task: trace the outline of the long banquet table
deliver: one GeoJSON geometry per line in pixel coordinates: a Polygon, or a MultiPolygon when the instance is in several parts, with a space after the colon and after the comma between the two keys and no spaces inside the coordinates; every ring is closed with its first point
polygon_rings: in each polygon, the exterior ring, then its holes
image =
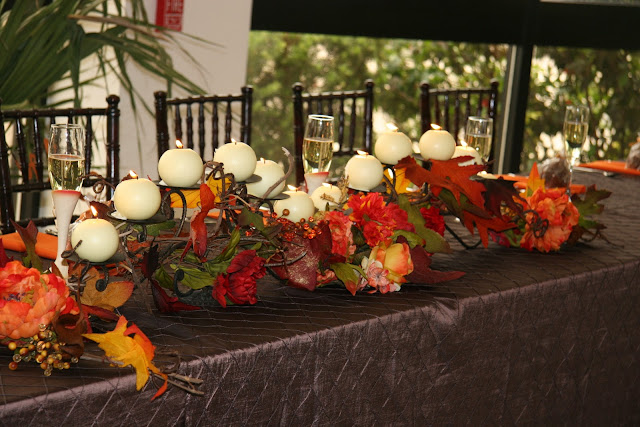
{"type": "Polygon", "coordinates": [[[194,396],[172,387],[160,398],[150,401],[157,388],[149,384],[137,393],[134,372],[84,360],[70,369],[45,377],[35,364],[23,364],[18,371],[9,371],[10,352],[0,350],[0,425],[76,424],[91,425],[291,425],[585,424],[640,425],[640,178],[623,176],[608,178],[599,173],[578,172],[574,181],[614,191],[601,218],[607,225],[609,243],[599,240],[546,255],[491,245],[486,249],[465,250],[456,245],[454,253],[434,255],[434,269],[466,271],[465,277],[436,286],[406,285],[396,294],[351,294],[342,289],[322,289],[311,293],[291,288],[270,278],[259,284],[259,303],[254,306],[217,308],[164,316],[154,310],[147,289],[139,289],[121,312],[149,335],[161,359],[171,353],[180,355],[179,373],[203,379],[204,397],[194,396]]]}

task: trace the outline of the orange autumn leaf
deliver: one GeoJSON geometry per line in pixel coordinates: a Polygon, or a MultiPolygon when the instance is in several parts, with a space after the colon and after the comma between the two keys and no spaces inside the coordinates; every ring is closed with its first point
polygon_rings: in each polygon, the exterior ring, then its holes
{"type": "Polygon", "coordinates": [[[526,192],[526,196],[529,197],[539,188],[543,190],[545,189],[545,183],[544,179],[540,178],[537,166],[537,163],[534,163],[529,175],[527,182],[526,192]]]}
{"type": "Polygon", "coordinates": [[[134,283],[131,281],[110,282],[104,291],[96,290],[95,281],[92,282],[94,283],[86,285],[80,300],[82,304],[98,307],[111,311],[118,307],[122,306],[131,296],[134,288],[134,283]]]}
{"type": "Polygon", "coordinates": [[[484,198],[482,193],[486,191],[485,186],[479,181],[469,179],[484,169],[484,165],[479,165],[457,166],[460,159],[456,158],[444,161],[430,160],[431,166],[430,170],[423,168],[416,163],[415,159],[407,156],[396,165],[395,169],[404,169],[408,179],[418,186],[421,186],[428,182],[431,192],[437,197],[443,189],[448,189],[454,196],[457,201],[460,202],[460,195],[464,194],[470,202],[480,207],[484,206],[484,198]]]}
{"type": "Polygon", "coordinates": [[[166,384],[167,376],[161,372],[152,362],[155,351],[155,347],[141,330],[135,325],[127,327],[127,319],[121,315],[113,331],[102,334],[93,333],[91,334],[82,334],[86,338],[92,340],[98,343],[100,348],[105,351],[106,356],[115,361],[119,362],[124,366],[132,366],[136,372],[136,389],[139,390],[146,384],[149,378],[149,371],[157,374],[165,378],[165,383],[156,394],[153,398],[157,397],[166,390],[166,384]]]}

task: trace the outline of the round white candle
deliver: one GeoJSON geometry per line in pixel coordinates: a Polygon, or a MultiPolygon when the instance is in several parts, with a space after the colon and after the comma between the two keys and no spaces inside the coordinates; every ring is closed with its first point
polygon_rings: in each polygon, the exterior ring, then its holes
{"type": "Polygon", "coordinates": [[[403,158],[409,156],[413,153],[412,142],[403,132],[393,131],[385,132],[377,139],[374,150],[375,155],[382,163],[390,165],[395,165],[403,158]]]}
{"type": "MultiPolygon", "coordinates": [[[[254,183],[248,183],[247,188],[248,194],[258,197],[263,197],[266,191],[280,179],[285,175],[283,168],[275,162],[270,160],[261,159],[261,160],[257,162],[254,174],[263,178],[259,181],[254,183]]],[[[285,186],[285,181],[282,181],[279,185],[266,196],[266,198],[272,198],[282,192],[285,186]]]]}
{"type": "Polygon", "coordinates": [[[73,248],[81,241],[83,242],[76,248],[76,253],[81,259],[85,259],[92,262],[103,262],[111,258],[117,252],[119,241],[118,233],[113,225],[108,221],[101,219],[86,219],[76,226],[72,232],[71,241],[73,248]]]}
{"type": "Polygon", "coordinates": [[[315,207],[311,198],[307,193],[300,191],[286,191],[282,194],[286,194],[290,197],[282,200],[277,200],[274,204],[274,211],[278,217],[283,217],[288,219],[293,222],[298,222],[302,219],[307,220],[315,214],[315,207]],[[285,215],[285,210],[288,212],[285,215]]]}
{"type": "Polygon", "coordinates": [[[327,205],[331,208],[337,207],[342,195],[342,192],[339,187],[326,183],[324,183],[312,192],[311,198],[315,206],[318,210],[323,211],[327,209],[327,205]],[[325,195],[330,197],[335,201],[328,200],[322,197],[325,195]]]}
{"type": "Polygon", "coordinates": [[[177,148],[165,151],[162,155],[158,163],[158,173],[166,185],[176,187],[190,187],[194,185],[199,181],[203,174],[204,166],[202,159],[198,153],[191,149],[185,148],[177,148]]]}
{"type": "Polygon", "coordinates": [[[254,173],[257,163],[257,159],[254,150],[247,144],[240,142],[231,142],[217,148],[212,159],[216,162],[223,163],[224,173],[232,173],[237,181],[245,181],[254,173]]]}
{"type": "Polygon", "coordinates": [[[161,197],[159,189],[154,183],[147,179],[143,178],[136,178],[123,181],[116,187],[113,199],[116,210],[123,216],[128,219],[135,220],[146,220],[153,216],[159,209],[161,202],[161,197]]]}
{"type": "Polygon", "coordinates": [[[349,187],[357,190],[368,191],[379,185],[383,178],[383,166],[377,158],[366,153],[361,153],[352,157],[347,163],[345,169],[345,176],[347,177],[349,187]]]}
{"type": "Polygon", "coordinates": [[[480,155],[477,150],[472,147],[466,146],[456,146],[452,158],[455,158],[465,156],[472,156],[473,159],[463,162],[458,163],[459,166],[466,166],[476,164],[482,164],[482,159],[480,155]]]}
{"type": "Polygon", "coordinates": [[[455,141],[452,135],[445,130],[439,129],[430,129],[421,136],[419,144],[420,152],[422,156],[425,160],[429,159],[442,160],[442,161],[451,159],[451,158],[454,153],[456,145],[455,141]]]}

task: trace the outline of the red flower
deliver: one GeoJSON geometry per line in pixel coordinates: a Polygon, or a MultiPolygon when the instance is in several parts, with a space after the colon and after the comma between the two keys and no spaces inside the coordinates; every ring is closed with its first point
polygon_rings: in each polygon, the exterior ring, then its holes
{"type": "Polygon", "coordinates": [[[363,197],[358,194],[351,196],[346,204],[353,210],[349,217],[362,231],[368,245],[372,247],[392,236],[395,230],[403,230],[415,232],[415,227],[408,220],[408,213],[402,209],[396,204],[392,203],[386,204],[379,193],[370,193],[363,197]]]}
{"type": "Polygon", "coordinates": [[[257,255],[255,250],[245,250],[236,255],[227,269],[227,272],[218,276],[213,291],[213,297],[225,308],[227,303],[227,297],[233,304],[255,304],[257,301],[257,294],[256,281],[264,276],[266,272],[264,266],[265,260],[257,255]]]}
{"type": "Polygon", "coordinates": [[[568,239],[574,226],[578,224],[579,217],[579,213],[577,209],[571,202],[566,192],[563,188],[553,188],[546,190],[542,187],[535,190],[531,196],[527,198],[529,209],[536,211],[538,215],[531,212],[527,213],[524,234],[520,242],[521,247],[531,250],[535,248],[542,252],[548,252],[552,250],[558,250],[563,243],[568,239]],[[542,235],[535,231],[532,225],[537,219],[548,221],[548,226],[542,235]]]}
{"type": "Polygon", "coordinates": [[[420,212],[425,220],[425,226],[430,229],[435,231],[444,237],[445,223],[444,218],[441,213],[439,208],[433,206],[429,208],[424,207],[420,208],[420,212]]]}

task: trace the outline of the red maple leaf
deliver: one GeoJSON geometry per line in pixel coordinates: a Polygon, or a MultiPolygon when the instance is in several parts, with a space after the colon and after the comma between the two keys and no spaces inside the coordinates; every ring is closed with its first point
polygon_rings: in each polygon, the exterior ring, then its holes
{"type": "Polygon", "coordinates": [[[273,267],[272,270],[282,279],[286,279],[291,286],[312,291],[317,287],[317,274],[319,266],[323,265],[331,255],[332,242],[331,233],[327,223],[319,227],[320,232],[314,238],[310,239],[297,235],[289,242],[285,242],[286,255],[288,260],[297,260],[287,265],[287,260],[284,261],[282,266],[273,267]]]}
{"type": "Polygon", "coordinates": [[[182,257],[185,256],[193,244],[194,251],[197,256],[203,257],[207,247],[207,230],[204,221],[209,211],[215,207],[215,196],[208,185],[204,183],[200,185],[200,196],[201,204],[200,211],[195,214],[191,220],[190,225],[190,239],[183,252],[182,257]]]}

